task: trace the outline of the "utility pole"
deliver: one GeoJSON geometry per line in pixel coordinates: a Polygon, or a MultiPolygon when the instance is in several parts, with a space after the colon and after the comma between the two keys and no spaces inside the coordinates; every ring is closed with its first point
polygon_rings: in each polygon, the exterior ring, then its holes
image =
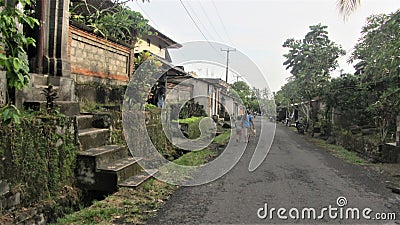
{"type": "Polygon", "coordinates": [[[239,77],[242,77],[239,75],[234,75],[232,76],[236,77],[236,82],[240,81],[239,80],[239,77]]]}
{"type": "Polygon", "coordinates": [[[227,52],[227,56],[226,69],[226,83],[228,83],[228,79],[229,63],[229,55],[230,51],[236,51],[236,49],[232,49],[228,48],[229,49],[222,49],[221,47],[221,51],[225,51],[227,52]]]}

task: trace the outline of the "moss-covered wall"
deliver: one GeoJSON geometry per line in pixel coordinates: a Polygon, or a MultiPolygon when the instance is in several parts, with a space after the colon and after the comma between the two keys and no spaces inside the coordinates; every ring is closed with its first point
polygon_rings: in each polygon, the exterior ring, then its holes
{"type": "Polygon", "coordinates": [[[108,104],[115,105],[119,104],[123,101],[123,97],[125,93],[126,87],[125,85],[113,85],[101,84],[99,80],[99,82],[93,82],[85,84],[76,83],[76,93],[78,98],[81,103],[85,104],[88,102],[92,102],[97,104],[95,105],[102,104],[108,104]]]}
{"type": "Polygon", "coordinates": [[[352,132],[345,130],[336,130],[334,133],[337,144],[343,147],[348,150],[357,152],[358,153],[366,158],[370,159],[374,161],[382,162],[395,163],[397,160],[397,153],[392,150],[389,146],[379,144],[379,139],[375,139],[368,136],[364,136],[352,134],[352,132]]]}
{"type": "MultiPolygon", "coordinates": [[[[178,157],[184,153],[181,150],[177,149],[170,143],[163,130],[161,119],[161,109],[153,109],[145,112],[146,118],[146,126],[147,132],[153,144],[160,153],[168,160],[172,160],[178,157]]],[[[112,111],[114,112],[109,112],[112,118],[113,123],[112,124],[112,130],[111,134],[112,144],[122,144],[126,145],[126,143],[123,131],[122,120],[122,116],[121,112],[117,111],[112,111]]],[[[133,133],[135,129],[139,128],[132,128],[133,133]]],[[[142,139],[139,137],[137,137],[137,140],[142,139]]]]}
{"type": "Polygon", "coordinates": [[[189,117],[191,118],[181,119],[180,118],[179,122],[184,129],[188,129],[184,131],[188,133],[188,138],[191,139],[195,139],[200,137],[201,133],[200,128],[199,130],[199,125],[200,121],[205,117],[189,117]]]}
{"type": "Polygon", "coordinates": [[[21,193],[21,201],[22,205],[28,205],[37,201],[57,196],[64,186],[71,186],[74,182],[74,171],[76,160],[77,148],[75,138],[75,119],[72,117],[44,117],[40,118],[31,117],[22,119],[20,124],[12,124],[8,125],[0,124],[0,180],[7,180],[11,185],[11,191],[21,193]]]}

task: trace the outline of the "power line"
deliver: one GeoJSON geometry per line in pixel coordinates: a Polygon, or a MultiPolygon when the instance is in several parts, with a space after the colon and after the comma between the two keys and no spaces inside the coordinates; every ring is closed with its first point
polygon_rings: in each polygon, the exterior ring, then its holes
{"type": "Polygon", "coordinates": [[[206,17],[208,21],[208,22],[211,26],[215,33],[222,42],[223,40],[223,39],[218,32],[211,20],[206,12],[206,11],[203,6],[201,2],[202,1],[198,1],[198,2],[203,13],[206,17]]]}
{"type": "MultiPolygon", "coordinates": [[[[159,31],[160,29],[160,28],[150,16],[143,7],[141,7],[139,3],[137,2],[139,1],[135,1],[137,6],[138,6],[150,21],[156,26],[159,31]]],[[[191,66],[195,67],[196,70],[201,70],[200,68],[194,65],[191,66]]],[[[177,53],[181,55],[182,56],[184,55],[181,52],[177,51],[177,53]]]]}
{"type": "Polygon", "coordinates": [[[194,19],[185,5],[182,0],[180,0],[181,5],[183,6],[187,14],[190,18],[198,30],[202,35],[209,45],[219,54],[220,54],[218,50],[212,45],[206,36],[202,31],[194,19]]]}
{"type": "Polygon", "coordinates": [[[142,11],[147,17],[157,28],[158,29],[160,29],[159,25],[158,27],[157,25],[154,21],[149,15],[140,5],[138,2],[139,1],[135,1],[136,4],[142,11]]]}
{"type": "Polygon", "coordinates": [[[235,46],[227,31],[226,26],[225,26],[218,10],[214,2],[215,1],[211,1],[215,9],[217,15],[223,28],[225,34],[228,39],[233,46],[235,46]]]}
{"type": "Polygon", "coordinates": [[[180,0],[180,2],[184,8],[187,14],[190,18],[200,33],[201,33],[204,38],[204,39],[208,41],[208,39],[207,38],[198,25],[188,10],[182,0],[180,0]]]}
{"type": "Polygon", "coordinates": [[[211,39],[215,40],[215,39],[211,33],[212,32],[209,32],[207,28],[202,22],[196,12],[192,7],[190,3],[191,2],[187,2],[187,5],[190,9],[197,20],[204,29],[207,34],[211,37],[211,39]]]}

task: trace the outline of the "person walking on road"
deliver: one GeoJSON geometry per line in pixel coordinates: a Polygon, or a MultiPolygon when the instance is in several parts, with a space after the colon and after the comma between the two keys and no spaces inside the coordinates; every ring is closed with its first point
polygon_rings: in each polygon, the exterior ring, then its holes
{"type": "Polygon", "coordinates": [[[236,133],[235,138],[236,136],[236,143],[242,142],[243,137],[242,133],[243,134],[244,127],[243,126],[243,121],[242,123],[243,117],[246,115],[242,115],[238,117],[234,124],[235,124],[236,133]]]}
{"type": "Polygon", "coordinates": [[[250,111],[247,110],[247,112],[243,117],[243,126],[245,131],[245,135],[244,135],[246,139],[245,138],[245,142],[249,142],[251,132],[252,133],[255,128],[253,120],[254,117],[253,116],[250,112],[250,111]]]}

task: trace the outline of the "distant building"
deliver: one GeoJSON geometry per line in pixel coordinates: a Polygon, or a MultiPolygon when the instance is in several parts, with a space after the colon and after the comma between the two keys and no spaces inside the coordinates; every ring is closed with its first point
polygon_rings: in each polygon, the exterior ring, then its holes
{"type": "Polygon", "coordinates": [[[139,53],[143,51],[148,51],[157,56],[167,61],[168,62],[172,62],[168,49],[173,48],[178,48],[182,47],[181,45],[171,39],[154,28],[151,28],[151,35],[145,35],[141,36],[135,46],[134,51],[135,53],[139,53]]]}
{"type": "Polygon", "coordinates": [[[203,95],[208,97],[207,101],[203,98],[199,103],[204,106],[208,115],[218,115],[223,118],[225,112],[234,117],[240,115],[240,107],[241,109],[240,99],[231,95],[229,91],[230,85],[221,79],[219,78],[197,78],[197,85],[194,85],[194,96],[203,95]]]}

